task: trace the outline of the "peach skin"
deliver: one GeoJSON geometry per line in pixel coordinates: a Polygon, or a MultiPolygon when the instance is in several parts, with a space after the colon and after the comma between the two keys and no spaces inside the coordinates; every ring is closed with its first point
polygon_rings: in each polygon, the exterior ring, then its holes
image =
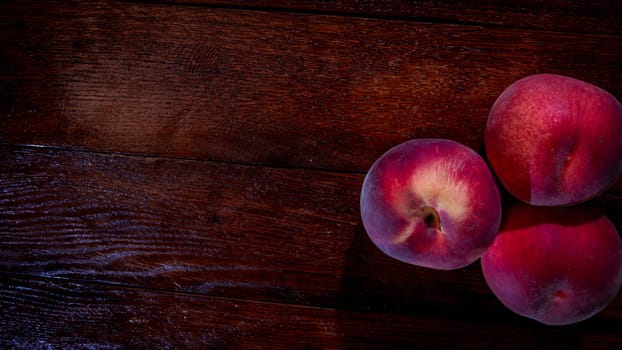
{"type": "Polygon", "coordinates": [[[529,204],[541,206],[559,206],[575,204],[589,200],[606,190],[622,173],[622,106],[616,98],[604,90],[591,84],[568,77],[550,74],[539,74],[526,77],[515,82],[505,89],[495,102],[489,114],[485,132],[485,143],[486,153],[491,166],[504,188],[520,200],[529,204]]]}
{"type": "Polygon", "coordinates": [[[380,157],[371,167],[364,180],[361,193],[360,204],[362,220],[369,237],[378,248],[391,257],[410,264],[442,270],[456,269],[467,265],[476,260],[492,242],[499,228],[501,215],[501,199],[495,180],[485,161],[473,150],[457,142],[441,139],[415,139],[396,146],[380,157]]]}

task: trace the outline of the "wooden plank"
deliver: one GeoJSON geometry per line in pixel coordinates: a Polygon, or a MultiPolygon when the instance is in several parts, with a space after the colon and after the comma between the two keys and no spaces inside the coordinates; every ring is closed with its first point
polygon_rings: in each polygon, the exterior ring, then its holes
{"type": "Polygon", "coordinates": [[[37,278],[1,273],[0,280],[0,347],[18,349],[81,348],[90,349],[196,349],[382,349],[406,346],[429,349],[465,348],[492,349],[535,349],[557,347],[567,349],[606,349],[619,348],[622,344],[618,324],[607,323],[608,319],[587,322],[574,327],[549,327],[524,323],[508,326],[503,324],[448,320],[432,317],[423,318],[416,315],[390,315],[374,313],[363,313],[220,298],[88,283],[61,279],[37,278]]]}
{"type": "MultiPolygon", "coordinates": [[[[459,290],[461,307],[469,308],[478,300],[485,304],[493,303],[477,265],[468,270],[439,275],[435,271],[414,268],[385,257],[369,242],[358,216],[358,195],[363,175],[296,170],[285,170],[180,160],[114,156],[3,147],[1,161],[0,264],[1,270],[41,275],[104,281],[222,296],[310,305],[335,306],[348,309],[393,310],[417,308],[430,311],[430,306],[455,299],[454,292],[459,290]],[[386,303],[387,295],[391,295],[394,302],[386,303]]],[[[453,313],[449,304],[439,307],[447,313],[453,313]]]]}
{"type": "Polygon", "coordinates": [[[96,279],[223,295],[242,296],[308,303],[331,292],[334,299],[349,243],[355,234],[360,234],[357,213],[357,192],[362,180],[361,175],[279,170],[244,166],[152,158],[124,157],[39,150],[3,148],[1,159],[1,231],[2,270],[96,279]],[[309,284],[317,291],[305,291],[304,286],[309,284]]]}
{"type": "MultiPolygon", "coordinates": [[[[516,321],[494,298],[485,283],[478,263],[461,270],[441,272],[400,263],[386,256],[373,246],[360,223],[358,201],[363,175],[304,170],[282,169],[184,160],[106,155],[3,146],[0,150],[0,270],[42,276],[70,278],[248,299],[364,311],[406,312],[450,318],[488,319],[492,315],[511,323],[516,321]]],[[[622,227],[622,196],[608,195],[603,202],[617,227],[622,227]]],[[[622,319],[622,296],[610,307],[609,311],[622,319]]]]}
{"type": "Polygon", "coordinates": [[[0,143],[44,145],[108,152],[119,152],[294,167],[365,171],[382,152],[400,142],[417,137],[452,138],[480,151],[487,112],[497,96],[511,82],[530,73],[547,72],[566,74],[595,83],[622,97],[622,80],[618,78],[622,40],[616,36],[586,35],[344,17],[108,2],[31,2],[17,5],[11,1],[0,4],[0,130],[0,143]]]}
{"type": "Polygon", "coordinates": [[[622,7],[620,3],[608,1],[569,0],[550,2],[526,0],[502,1],[498,0],[472,1],[445,1],[433,0],[412,2],[404,0],[384,1],[334,0],[226,0],[167,0],[166,3],[185,4],[198,4],[216,6],[246,8],[265,10],[307,11],[321,13],[383,17],[424,21],[440,21],[513,27],[591,33],[607,33],[617,35],[622,34],[622,7]]]}

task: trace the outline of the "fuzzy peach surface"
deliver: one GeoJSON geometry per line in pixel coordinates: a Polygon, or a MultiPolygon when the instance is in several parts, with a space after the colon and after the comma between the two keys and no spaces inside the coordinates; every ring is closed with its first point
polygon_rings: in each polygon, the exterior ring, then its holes
{"type": "Polygon", "coordinates": [[[622,284],[622,242],[614,226],[598,209],[584,206],[558,208],[546,207],[535,207],[517,203],[506,209],[499,234],[494,242],[481,258],[482,269],[488,285],[501,302],[514,312],[550,325],[559,325],[575,323],[591,317],[605,307],[617,294],[622,284]]]}
{"type": "Polygon", "coordinates": [[[478,258],[493,240],[499,226],[501,211],[500,196],[493,176],[483,159],[472,150],[454,141],[435,139],[419,139],[403,143],[391,149],[373,164],[364,181],[361,196],[361,214],[366,231],[373,242],[385,253],[399,260],[416,265],[440,269],[453,269],[465,266],[478,258]]]}
{"type": "Polygon", "coordinates": [[[510,85],[497,99],[490,112],[485,132],[485,144],[488,160],[503,186],[521,201],[535,205],[552,206],[575,204],[586,201],[602,192],[622,174],[622,106],[617,99],[603,89],[576,79],[552,74],[540,74],[523,78],[510,85]]]}

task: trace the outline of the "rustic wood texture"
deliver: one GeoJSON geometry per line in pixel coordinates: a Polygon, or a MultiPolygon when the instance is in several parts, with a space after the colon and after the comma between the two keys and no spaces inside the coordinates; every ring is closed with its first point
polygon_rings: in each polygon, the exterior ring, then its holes
{"type": "Polygon", "coordinates": [[[226,349],[380,349],[417,346],[428,349],[469,348],[513,349],[544,348],[582,349],[584,344],[589,344],[589,349],[612,349],[620,346],[619,329],[604,319],[600,322],[592,320],[582,327],[558,328],[528,324],[512,325],[482,323],[475,321],[463,322],[432,317],[356,312],[229,299],[133,288],[114,285],[101,285],[61,279],[28,278],[20,275],[0,275],[0,320],[4,327],[0,328],[0,346],[4,348],[31,349],[67,348],[103,349],[176,349],[181,348],[226,349]]]}
{"type": "MultiPolygon", "coordinates": [[[[387,148],[413,137],[452,138],[482,152],[482,134],[489,108],[505,86],[524,75],[541,72],[566,74],[592,82],[622,97],[620,5],[600,2],[482,2],[472,7],[465,3],[381,1],[243,1],[180,0],[167,2],[65,1],[0,2],[0,39],[0,349],[179,349],[288,349],[447,348],[522,349],[527,348],[622,349],[622,294],[593,319],[568,327],[546,327],[511,313],[497,301],[485,284],[478,262],[460,270],[442,272],[406,265],[384,255],[368,240],[359,217],[359,193],[366,169],[387,148]]],[[[601,207],[622,232],[622,178],[611,190],[590,203],[601,207]]]]}
{"type": "Polygon", "coordinates": [[[306,11],[323,13],[410,19],[432,22],[446,21],[467,24],[477,24],[525,28],[532,28],[562,31],[618,34],[622,33],[622,4],[614,1],[599,1],[577,0],[549,1],[518,0],[510,1],[496,0],[474,1],[448,1],[436,0],[416,1],[400,0],[388,1],[366,0],[218,0],[166,0],[161,2],[183,4],[198,4],[227,7],[249,8],[270,11],[274,10],[291,11],[306,11]]]}
{"type": "Polygon", "coordinates": [[[363,176],[302,170],[283,170],[257,167],[155,158],[143,158],[21,149],[3,149],[1,153],[2,225],[0,270],[5,271],[128,284],[147,287],[269,301],[351,309],[396,310],[417,310],[433,313],[453,312],[447,306],[475,309],[475,299],[488,306],[494,302],[477,266],[440,275],[436,271],[411,267],[397,262],[380,253],[368,240],[358,217],[358,195],[363,176]],[[381,271],[394,271],[385,276],[381,271]]]}
{"type": "Polygon", "coordinates": [[[416,137],[450,137],[476,149],[481,150],[483,129],[488,111],[497,96],[511,82],[530,73],[551,72],[571,75],[597,84],[617,95],[622,95],[620,79],[610,72],[619,71],[622,42],[619,37],[557,33],[341,17],[115,3],[92,3],[14,6],[10,2],[0,5],[1,94],[7,100],[0,104],[0,140],[7,143],[46,145],[111,152],[120,152],[286,166],[365,171],[376,157],[395,144],[416,137]]]}
{"type": "MultiPolygon", "coordinates": [[[[2,234],[0,238],[0,270],[51,279],[58,278],[200,294],[222,297],[321,307],[347,311],[392,313],[410,322],[423,322],[409,318],[444,318],[453,323],[476,322],[485,329],[499,322],[506,327],[533,327],[529,323],[506,310],[487,289],[477,263],[461,270],[441,272],[401,264],[380,253],[368,240],[358,220],[357,200],[362,175],[308,170],[287,169],[157,158],[134,157],[4,146],[0,154],[1,174],[2,234]]],[[[610,334],[622,320],[622,297],[618,297],[597,317],[571,329],[591,336],[594,329],[610,334]]],[[[617,227],[622,226],[622,197],[608,193],[596,202],[604,205],[617,227]]],[[[389,332],[384,342],[418,340],[389,332]]],[[[443,327],[431,330],[432,343],[445,338],[443,327]]],[[[161,334],[180,340],[169,328],[161,334]]],[[[482,343],[495,348],[497,340],[487,339],[482,343]]],[[[211,334],[201,339],[213,341],[222,337],[211,334]]],[[[74,312],[78,315],[91,306],[82,305],[74,312]]],[[[207,321],[203,326],[212,331],[214,326],[207,321]]],[[[277,340],[288,344],[290,338],[277,340]]]]}

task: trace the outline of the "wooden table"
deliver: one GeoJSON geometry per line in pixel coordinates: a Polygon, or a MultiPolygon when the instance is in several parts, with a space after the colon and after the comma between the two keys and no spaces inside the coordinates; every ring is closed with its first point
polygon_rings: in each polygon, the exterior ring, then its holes
{"type": "MultiPolygon", "coordinates": [[[[442,272],[402,264],[380,253],[367,238],[359,216],[359,192],[365,172],[377,157],[394,145],[416,137],[452,138],[483,153],[483,130],[490,107],[500,92],[514,80],[533,73],[559,73],[592,82],[622,98],[622,4],[604,1],[481,1],[478,5],[440,1],[184,0],[163,2],[131,1],[3,1],[0,11],[0,349],[392,349],[402,347],[429,349],[475,348],[494,349],[622,349],[622,294],[597,316],[579,324],[562,327],[545,326],[511,313],[489,291],[477,262],[461,270],[442,272]]],[[[618,229],[622,229],[622,185],[596,199],[618,229]]]]}

